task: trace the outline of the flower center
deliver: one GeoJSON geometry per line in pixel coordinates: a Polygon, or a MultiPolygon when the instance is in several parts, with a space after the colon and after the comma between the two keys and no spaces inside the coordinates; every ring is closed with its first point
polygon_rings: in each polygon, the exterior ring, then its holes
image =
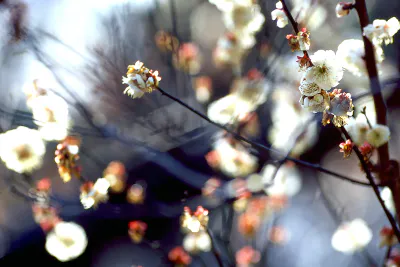
{"type": "Polygon", "coordinates": [[[31,157],[31,153],[29,149],[26,145],[20,145],[15,148],[15,151],[17,155],[18,160],[23,161],[21,160],[25,160],[31,157]]]}

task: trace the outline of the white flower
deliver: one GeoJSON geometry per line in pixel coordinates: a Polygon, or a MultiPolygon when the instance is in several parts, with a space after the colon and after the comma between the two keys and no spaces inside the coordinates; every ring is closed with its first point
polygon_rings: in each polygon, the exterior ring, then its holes
{"type": "Polygon", "coordinates": [[[68,132],[69,121],[68,106],[66,102],[60,97],[53,95],[48,94],[43,96],[39,96],[32,100],[31,101],[31,107],[35,124],[40,125],[39,130],[42,135],[42,138],[46,140],[63,140],[67,136],[68,132]]]}
{"type": "Polygon", "coordinates": [[[255,39],[253,35],[247,34],[240,35],[240,39],[237,33],[230,32],[218,39],[217,45],[214,51],[213,56],[214,61],[217,65],[228,65],[239,66],[241,63],[243,57],[249,48],[251,48],[255,43],[255,39]]]}
{"type": "Polygon", "coordinates": [[[338,18],[341,17],[348,15],[350,11],[350,8],[349,3],[341,2],[339,2],[336,6],[335,12],[336,10],[336,15],[338,18]]]}
{"type": "Polygon", "coordinates": [[[283,195],[291,197],[297,194],[300,190],[302,186],[302,182],[296,167],[290,167],[284,163],[279,169],[274,178],[274,175],[276,171],[276,166],[272,165],[267,165],[263,168],[262,173],[263,179],[263,183],[269,185],[265,188],[265,192],[269,195],[274,196],[279,196],[283,195]]]}
{"type": "Polygon", "coordinates": [[[374,20],[372,24],[367,25],[363,30],[363,35],[367,37],[372,43],[381,45],[384,41],[385,45],[387,45],[393,42],[393,38],[394,34],[396,34],[400,28],[400,23],[397,18],[393,17],[387,21],[383,20],[374,20]]]}
{"type": "Polygon", "coordinates": [[[237,31],[248,34],[253,34],[259,31],[264,23],[265,19],[258,4],[238,3],[233,5],[232,9],[227,11],[223,13],[223,20],[225,25],[227,29],[233,32],[237,31]]]}
{"type": "Polygon", "coordinates": [[[351,118],[350,118],[347,125],[345,125],[345,128],[348,132],[351,137],[353,142],[357,145],[359,146],[363,145],[366,140],[366,135],[369,128],[368,124],[363,114],[359,114],[356,118],[357,119],[351,118]]]}
{"type": "Polygon", "coordinates": [[[322,112],[329,108],[329,100],[327,95],[319,94],[317,94],[311,97],[303,96],[302,96],[299,101],[302,107],[314,113],[321,112],[322,112]]]}
{"type": "Polygon", "coordinates": [[[8,168],[19,173],[29,173],[39,168],[42,164],[42,158],[45,153],[45,144],[39,132],[35,130],[21,126],[13,130],[8,131],[3,134],[0,134],[0,157],[8,168]]]}
{"type": "Polygon", "coordinates": [[[361,219],[356,219],[350,222],[346,222],[340,225],[333,235],[331,241],[332,247],[336,250],[345,253],[351,253],[364,247],[371,241],[372,237],[372,232],[366,223],[361,219]]]}
{"type": "Polygon", "coordinates": [[[64,262],[75,259],[81,255],[85,250],[87,246],[87,237],[84,229],[79,225],[75,223],[71,222],[61,222],[57,223],[52,232],[48,233],[46,238],[46,242],[45,247],[49,254],[55,257],[60,261],[64,262]]]}
{"type": "Polygon", "coordinates": [[[201,231],[197,233],[190,233],[185,236],[183,240],[183,248],[190,253],[205,252],[207,252],[211,250],[212,245],[210,236],[205,231],[201,231]]]}
{"type": "Polygon", "coordinates": [[[377,124],[371,129],[366,133],[366,138],[368,143],[377,148],[385,144],[389,141],[390,137],[390,131],[388,127],[384,125],[377,124]]]}
{"type": "MultiPolygon", "coordinates": [[[[136,98],[140,98],[144,95],[144,91],[143,91],[134,83],[134,79],[136,79],[136,77],[132,75],[129,77],[122,77],[123,81],[123,85],[124,84],[130,85],[124,90],[124,94],[126,94],[134,99],[136,98]]],[[[143,79],[139,78],[139,82],[143,82],[144,83],[143,79]]]]}
{"type": "MultiPolygon", "coordinates": [[[[344,68],[346,69],[354,75],[360,77],[367,74],[367,72],[364,57],[365,57],[364,44],[362,40],[349,39],[343,41],[339,46],[336,54],[338,58],[342,63],[344,68]]],[[[381,63],[384,59],[384,54],[382,48],[378,45],[374,45],[375,57],[377,64],[381,63]]]]}
{"type": "Polygon", "coordinates": [[[272,20],[277,20],[277,26],[280,28],[284,28],[288,23],[288,18],[286,14],[282,8],[282,4],[280,1],[276,3],[276,9],[271,12],[271,16],[272,20]]]}
{"type": "Polygon", "coordinates": [[[320,50],[310,56],[313,66],[308,68],[305,73],[304,76],[308,82],[313,82],[317,84],[321,89],[325,90],[329,90],[333,87],[338,85],[343,76],[343,71],[341,63],[336,56],[334,51],[328,50],[320,50]]]}
{"type": "Polygon", "coordinates": [[[321,88],[315,83],[306,82],[308,81],[306,79],[302,79],[301,83],[300,84],[299,89],[302,94],[306,96],[313,96],[320,93],[321,92],[321,88]]]}
{"type": "MultiPolygon", "coordinates": [[[[253,79],[248,77],[247,78],[238,80],[234,84],[234,88],[233,86],[234,93],[237,97],[237,109],[241,110],[245,110],[252,111],[258,106],[264,103],[267,99],[267,94],[269,90],[269,86],[266,80],[262,77],[253,79]]],[[[255,70],[251,70],[249,73],[253,71],[259,73],[255,70]]]]}

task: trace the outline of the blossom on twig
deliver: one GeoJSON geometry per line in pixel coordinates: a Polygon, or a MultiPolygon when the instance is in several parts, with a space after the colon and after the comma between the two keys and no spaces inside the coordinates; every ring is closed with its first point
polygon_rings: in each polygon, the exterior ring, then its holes
{"type": "Polygon", "coordinates": [[[346,16],[350,13],[350,11],[354,6],[354,4],[353,3],[345,2],[339,2],[336,6],[335,10],[337,18],[341,17],[346,16]]]}
{"type": "Polygon", "coordinates": [[[340,143],[339,148],[340,146],[340,152],[344,153],[343,154],[343,157],[346,158],[350,156],[351,155],[354,144],[352,143],[350,139],[347,139],[349,140],[345,140],[347,141],[345,142],[340,143]]]}
{"type": "Polygon", "coordinates": [[[82,204],[85,209],[88,209],[94,206],[95,208],[101,202],[106,202],[108,199],[108,190],[110,186],[110,184],[108,180],[104,178],[99,178],[94,184],[91,182],[86,182],[81,188],[80,200],[82,204]]]}
{"type": "Polygon", "coordinates": [[[393,246],[399,243],[399,242],[395,234],[393,229],[390,227],[383,227],[380,232],[380,240],[379,247],[389,246],[393,246]]]}
{"type": "Polygon", "coordinates": [[[55,153],[55,161],[58,167],[59,174],[65,183],[66,182],[70,181],[73,174],[77,177],[80,177],[81,169],[76,163],[79,158],[79,153],[78,155],[79,150],[80,140],[75,137],[68,136],[64,141],[58,144],[55,153]]]}
{"type": "Polygon", "coordinates": [[[284,28],[288,23],[288,18],[283,8],[282,4],[279,0],[276,4],[276,9],[271,12],[271,16],[272,20],[277,20],[277,26],[280,28],[284,28]]]}
{"type": "Polygon", "coordinates": [[[370,144],[376,148],[377,148],[385,144],[389,141],[390,137],[390,131],[388,127],[384,125],[378,124],[373,127],[373,128],[368,130],[366,134],[366,138],[369,144],[370,144]]]}
{"type": "Polygon", "coordinates": [[[246,246],[237,251],[235,256],[237,265],[239,267],[250,267],[259,262],[261,257],[261,255],[259,251],[255,250],[250,246],[246,246]]]}
{"type": "Polygon", "coordinates": [[[154,71],[149,69],[144,66],[144,63],[138,61],[133,65],[128,65],[127,77],[122,77],[122,83],[128,85],[124,91],[124,93],[132,97],[133,99],[142,97],[146,93],[150,93],[157,88],[161,79],[158,75],[158,71],[154,71]]]}
{"type": "Polygon", "coordinates": [[[368,25],[363,28],[363,35],[367,37],[373,44],[382,45],[380,44],[385,43],[385,45],[387,45],[393,42],[393,36],[399,31],[400,27],[400,23],[397,18],[393,17],[387,21],[378,19],[373,21],[373,23],[368,25]]]}
{"type": "Polygon", "coordinates": [[[180,246],[178,246],[169,251],[168,255],[168,259],[173,263],[174,263],[176,267],[180,267],[187,266],[191,263],[192,260],[190,255],[180,246]]]}

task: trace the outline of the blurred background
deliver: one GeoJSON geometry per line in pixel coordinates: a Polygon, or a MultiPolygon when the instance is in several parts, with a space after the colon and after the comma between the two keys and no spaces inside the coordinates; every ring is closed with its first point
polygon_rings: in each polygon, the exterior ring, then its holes
{"type": "MultiPolygon", "coordinates": [[[[251,266],[307,267],[312,266],[336,267],[382,266],[387,250],[379,247],[379,230],[389,224],[370,187],[341,180],[309,168],[303,168],[282,160],[287,153],[296,158],[314,163],[362,182],[367,182],[354,155],[345,160],[339,151],[340,133],[332,126],[321,126],[321,115],[302,110],[298,101],[301,95],[298,88],[301,75],[298,71],[296,56],[287,44],[286,35],[292,33],[290,24],[281,30],[271,18],[276,2],[257,0],[259,27],[250,35],[237,33],[232,38],[229,20],[222,9],[206,0],[0,0],[0,131],[6,132],[20,126],[37,129],[24,91],[36,78],[46,90],[64,99],[68,105],[71,132],[81,138],[79,165],[86,180],[96,182],[111,161],[121,161],[126,167],[126,181],[122,191],[109,193],[108,201],[90,209],[84,209],[80,201],[80,180],[72,178],[67,184],[61,179],[53,159],[58,140],[47,141],[42,167],[28,175],[16,173],[0,163],[0,266],[21,266],[27,263],[48,266],[174,266],[168,255],[169,251],[183,242],[185,235],[181,230],[180,217],[186,205],[195,210],[199,204],[208,210],[213,249],[191,254],[191,266],[221,266],[236,266],[235,253],[248,244],[260,251],[259,260],[251,266]],[[43,177],[50,177],[52,185],[51,201],[62,220],[76,222],[86,230],[88,245],[82,255],[68,262],[60,262],[45,250],[46,234],[33,218],[31,188],[43,177]],[[160,72],[162,89],[218,122],[256,142],[275,148],[282,153],[258,153],[228,136],[222,131],[158,92],[133,100],[122,93],[127,85],[121,84],[128,67],[138,60],[144,62],[145,66],[160,72]],[[243,234],[243,218],[254,199],[237,193],[244,187],[239,181],[247,181],[246,190],[261,192],[280,208],[268,208],[250,239],[243,234]],[[354,241],[344,254],[333,246],[332,236],[341,224],[361,218],[368,227],[364,236],[372,235],[368,242],[354,241]],[[142,242],[134,243],[128,233],[128,222],[140,219],[148,225],[142,242]],[[144,201],[126,201],[132,186],[141,188],[144,201]],[[253,81],[263,91],[245,97],[240,92],[253,81]],[[204,193],[217,180],[216,196],[204,193]],[[237,95],[249,99],[240,102],[237,95]],[[231,153],[237,153],[237,158],[230,159],[231,153]]],[[[336,18],[335,11],[336,1],[293,0],[287,2],[295,18],[311,32],[310,54],[320,49],[336,51],[344,39],[361,39],[361,32],[355,12],[343,18],[336,18]]],[[[389,112],[390,152],[392,158],[400,159],[397,117],[400,111],[399,78],[400,55],[399,36],[395,35],[393,44],[383,47],[385,59],[379,66],[383,91],[389,112]]],[[[365,105],[370,121],[376,123],[367,75],[354,75],[346,70],[339,87],[352,94],[356,117],[365,105]]],[[[366,0],[371,20],[399,17],[400,2],[366,0]]],[[[390,196],[385,190],[382,194],[388,205],[394,206],[390,196]]],[[[364,230],[364,224],[355,228],[364,230]]]]}

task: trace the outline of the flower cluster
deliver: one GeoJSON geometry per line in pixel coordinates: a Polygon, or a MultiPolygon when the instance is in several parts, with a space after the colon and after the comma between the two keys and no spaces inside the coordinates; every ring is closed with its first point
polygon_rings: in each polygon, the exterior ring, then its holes
{"type": "Polygon", "coordinates": [[[397,18],[393,17],[387,21],[378,19],[373,21],[373,23],[368,25],[364,27],[363,31],[363,35],[367,37],[373,44],[380,45],[384,42],[386,46],[387,45],[393,42],[393,36],[399,31],[400,27],[400,23],[397,18]]]}
{"type": "Polygon", "coordinates": [[[174,263],[176,267],[180,267],[187,266],[191,263],[192,260],[190,255],[180,246],[178,246],[169,251],[168,255],[168,259],[173,263],[174,263]]]}
{"type": "Polygon", "coordinates": [[[79,158],[79,150],[80,140],[75,137],[68,136],[64,141],[58,144],[55,153],[55,161],[58,167],[59,174],[65,183],[66,182],[70,181],[73,174],[77,177],[80,177],[81,169],[76,163],[79,158]]]}
{"type": "Polygon", "coordinates": [[[6,132],[0,135],[0,157],[8,169],[12,170],[19,173],[30,173],[42,166],[42,159],[45,153],[45,144],[40,134],[37,130],[31,129],[21,126],[17,128],[6,132]]]}
{"type": "Polygon", "coordinates": [[[128,65],[127,77],[122,77],[122,83],[128,85],[124,91],[124,93],[132,97],[133,99],[142,97],[145,93],[149,93],[158,88],[159,82],[162,78],[158,76],[158,71],[154,71],[149,69],[144,66],[144,63],[138,61],[133,65],[128,65]]]}
{"type": "Polygon", "coordinates": [[[147,229],[147,225],[145,222],[139,221],[131,221],[128,226],[128,233],[131,239],[134,243],[139,243],[142,241],[147,229]]]}
{"type": "Polygon", "coordinates": [[[198,206],[196,212],[191,212],[190,207],[185,207],[180,219],[181,223],[181,228],[186,234],[186,235],[183,241],[183,246],[185,250],[191,253],[196,253],[202,251],[209,251],[211,248],[211,240],[208,234],[206,229],[208,224],[209,219],[208,214],[208,210],[204,209],[202,206],[198,206]]]}
{"type": "Polygon", "coordinates": [[[271,16],[272,20],[277,20],[277,26],[280,28],[284,28],[288,23],[288,18],[284,10],[283,11],[283,6],[281,2],[280,1],[276,3],[276,9],[271,12],[271,16]]]}
{"type": "Polygon", "coordinates": [[[54,207],[50,206],[50,200],[51,182],[49,178],[43,178],[37,182],[35,190],[33,190],[35,198],[32,207],[33,217],[35,222],[40,225],[40,226],[44,232],[47,232],[54,228],[54,227],[58,222],[63,221],[59,218],[57,210],[54,207]]]}
{"type": "Polygon", "coordinates": [[[110,182],[105,178],[99,178],[95,183],[91,182],[86,182],[82,185],[80,189],[81,193],[80,196],[80,200],[82,204],[85,209],[88,209],[92,207],[97,207],[98,204],[102,202],[106,202],[108,199],[108,190],[110,187],[110,182]]]}

